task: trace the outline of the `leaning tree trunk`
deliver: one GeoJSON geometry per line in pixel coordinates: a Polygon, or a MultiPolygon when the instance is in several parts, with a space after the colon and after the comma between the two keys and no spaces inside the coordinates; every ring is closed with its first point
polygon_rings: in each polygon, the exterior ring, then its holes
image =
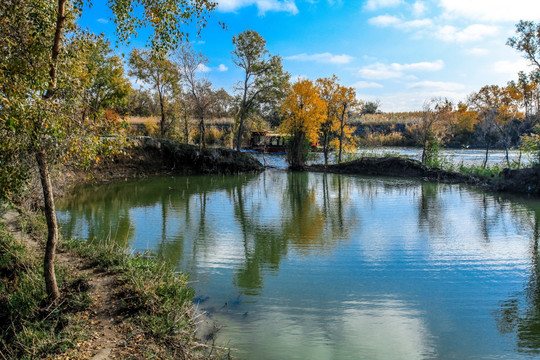
{"type": "Polygon", "coordinates": [[[38,164],[41,182],[43,190],[45,210],[45,215],[47,223],[48,234],[45,251],[44,264],[44,274],[47,294],[50,300],[56,300],[59,296],[59,292],[56,281],[54,266],[55,255],[58,236],[58,230],[56,218],[52,185],[50,179],[45,150],[41,150],[36,153],[36,160],[38,164]]]}
{"type": "Polygon", "coordinates": [[[245,116],[245,112],[246,111],[242,110],[240,119],[239,124],[238,132],[237,136],[236,147],[236,151],[240,151],[241,149],[242,138],[243,128],[243,124],[245,116]]]}
{"type": "MultiPolygon", "coordinates": [[[[44,276],[46,285],[46,289],[49,300],[54,301],[60,296],[56,280],[54,268],[54,264],[58,233],[54,203],[53,191],[47,162],[46,153],[43,148],[39,148],[35,156],[38,165],[44,197],[45,213],[47,222],[48,232],[44,260],[44,276]]],[[[49,85],[44,97],[45,100],[49,100],[53,97],[56,90],[57,82],[57,76],[58,58],[60,54],[60,48],[64,24],[66,19],[65,10],[65,6],[66,0],[58,0],[57,3],[58,8],[54,38],[51,50],[51,54],[49,76],[49,85]]]]}

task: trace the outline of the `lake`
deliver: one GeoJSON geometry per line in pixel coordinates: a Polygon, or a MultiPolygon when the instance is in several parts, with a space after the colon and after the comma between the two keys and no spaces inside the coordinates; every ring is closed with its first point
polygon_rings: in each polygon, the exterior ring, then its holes
{"type": "MultiPolygon", "coordinates": [[[[416,160],[421,160],[422,148],[406,147],[377,147],[375,148],[360,148],[352,155],[344,155],[343,160],[347,161],[348,158],[353,158],[361,156],[373,156],[377,157],[386,156],[398,156],[410,158],[416,160]]],[[[458,166],[462,164],[467,166],[476,165],[482,165],[485,158],[485,149],[440,149],[440,157],[447,162],[458,166]]],[[[286,169],[288,166],[284,155],[266,154],[255,153],[253,154],[262,164],[281,169],[286,169]]],[[[506,167],[506,154],[504,150],[496,149],[491,149],[489,153],[487,165],[491,166],[496,165],[506,167]]],[[[523,167],[531,163],[531,154],[527,153],[523,153],[518,150],[509,150],[509,161],[515,163],[520,163],[523,167]]],[[[324,158],[323,153],[311,153],[309,163],[312,164],[324,164],[324,158]]],[[[337,152],[331,152],[329,155],[329,163],[336,163],[337,152]]]]}
{"type": "Polygon", "coordinates": [[[425,183],[411,180],[310,173],[292,173],[276,170],[255,175],[162,177],[97,186],[83,186],[58,204],[58,216],[64,236],[88,239],[112,238],[136,251],[152,250],[155,255],[173,262],[182,271],[189,273],[196,295],[195,306],[220,328],[215,343],[234,348],[234,356],[245,359],[525,359],[540,355],[540,270],[538,241],[540,236],[540,201],[486,193],[466,186],[425,183]]]}

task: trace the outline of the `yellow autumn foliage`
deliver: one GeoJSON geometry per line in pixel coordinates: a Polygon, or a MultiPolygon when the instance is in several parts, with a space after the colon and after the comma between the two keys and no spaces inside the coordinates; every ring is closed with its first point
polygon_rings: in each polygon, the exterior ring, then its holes
{"type": "Polygon", "coordinates": [[[327,108],[325,102],[321,99],[317,88],[311,80],[305,79],[298,81],[293,85],[292,90],[284,101],[282,108],[282,112],[284,118],[279,131],[289,134],[294,137],[303,134],[312,144],[318,141],[320,127],[325,118],[327,108]]]}

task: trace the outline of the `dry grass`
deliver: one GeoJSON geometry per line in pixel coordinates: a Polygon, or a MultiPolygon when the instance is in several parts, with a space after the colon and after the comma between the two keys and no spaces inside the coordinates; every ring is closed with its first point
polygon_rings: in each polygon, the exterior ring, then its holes
{"type": "Polygon", "coordinates": [[[417,122],[420,118],[422,114],[421,112],[404,112],[400,113],[393,113],[371,114],[367,114],[358,119],[352,119],[351,122],[353,124],[367,124],[371,125],[384,124],[409,124],[417,122]]]}
{"type": "MultiPolygon", "coordinates": [[[[150,122],[159,123],[160,119],[158,116],[143,117],[139,116],[127,116],[126,121],[130,124],[144,124],[150,122]]],[[[230,117],[225,118],[213,118],[206,120],[206,125],[234,125],[234,119],[230,117]]],[[[196,122],[196,119],[191,119],[190,122],[196,122]]]]}

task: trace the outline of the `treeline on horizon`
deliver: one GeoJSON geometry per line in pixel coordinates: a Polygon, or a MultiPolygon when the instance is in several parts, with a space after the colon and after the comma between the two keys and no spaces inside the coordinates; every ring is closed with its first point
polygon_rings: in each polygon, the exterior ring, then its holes
{"type": "MultiPolygon", "coordinates": [[[[95,58],[103,62],[98,66],[111,68],[106,73],[116,73],[117,79],[108,85],[111,96],[108,104],[99,104],[101,100],[90,102],[87,112],[93,115],[138,122],[135,133],[170,137],[186,143],[240,148],[248,142],[250,130],[279,129],[284,119],[283,102],[292,88],[290,75],[282,68],[280,56],[271,56],[265,48],[266,41],[256,32],[249,30],[234,37],[233,62],[244,71],[245,78],[237,83],[231,93],[224,89],[215,89],[205,75],[207,58],[187,45],[179,52],[158,55],[137,48],[129,55],[129,74],[145,84],[143,88],[133,89],[123,73],[124,63],[111,52],[106,43],[102,44],[101,54],[95,58]],[[247,46],[257,48],[256,55],[248,59],[247,46]],[[115,89],[121,83],[122,87],[115,89]]],[[[508,82],[506,86],[486,85],[460,102],[448,104],[452,110],[443,119],[433,121],[428,130],[439,146],[459,148],[521,148],[534,151],[537,147],[540,106],[540,67],[528,74],[520,72],[517,79],[508,82]]],[[[410,112],[381,113],[379,101],[363,101],[359,99],[348,110],[346,124],[352,127],[351,143],[357,146],[424,146],[425,126],[434,110],[428,105],[436,99],[427,99],[422,110],[410,112]]],[[[517,37],[508,40],[509,45],[526,54],[536,53],[528,50],[538,39],[535,35],[536,24],[529,22],[521,22],[517,26],[517,37]]],[[[341,86],[336,76],[318,80],[320,92],[320,80],[332,81],[341,86]]],[[[534,65],[536,58],[528,57],[534,65]]]]}

